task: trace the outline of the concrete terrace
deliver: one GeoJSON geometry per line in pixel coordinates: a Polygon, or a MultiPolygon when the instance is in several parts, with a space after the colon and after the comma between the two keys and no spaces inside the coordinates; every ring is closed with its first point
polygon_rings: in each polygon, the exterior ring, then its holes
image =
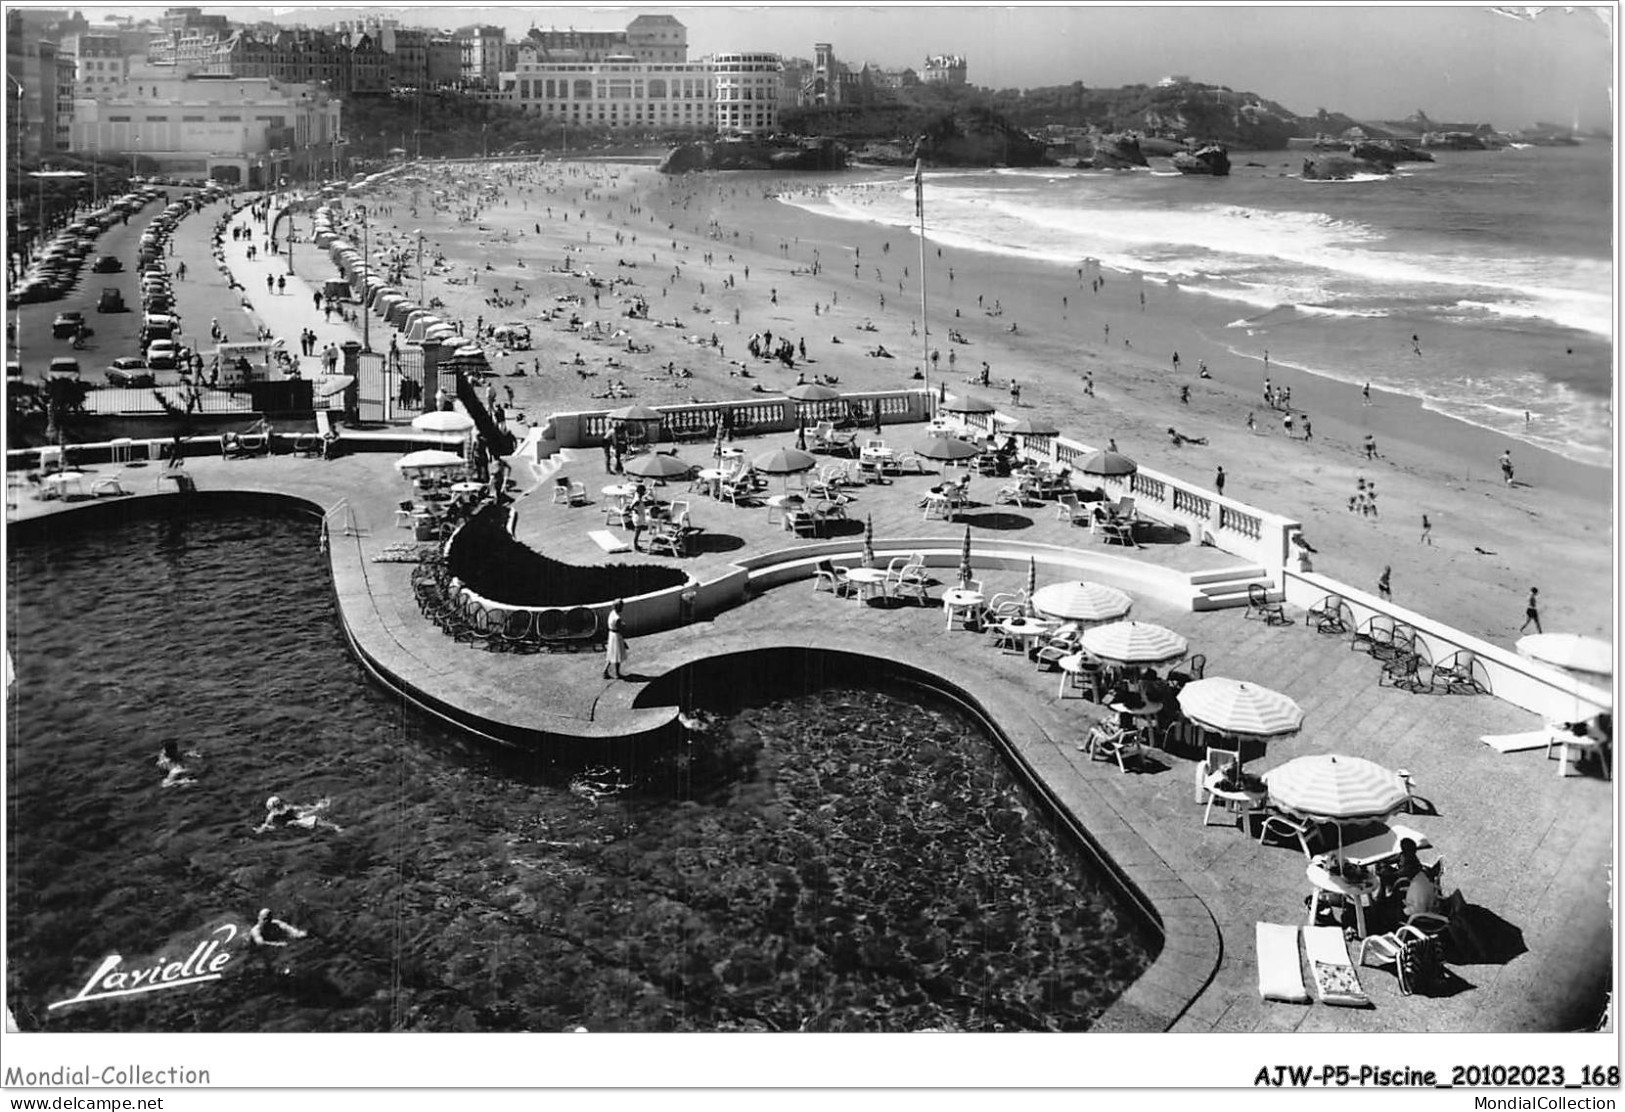
{"type": "MultiPolygon", "coordinates": [[[[1143,770],[1123,775],[1114,764],[1092,762],[1074,748],[1099,710],[1081,699],[1057,700],[1057,678],[965,631],[946,631],[939,606],[865,604],[813,591],[806,577],[763,588],[747,602],[699,623],[633,639],[628,682],[603,681],[601,653],[512,655],[452,642],[416,611],[407,564],[375,560],[410,535],[394,525],[394,505],[405,492],[388,453],[358,453],[337,460],[196,458],[186,465],[198,490],[275,492],[331,509],[333,585],[352,640],[369,665],[424,705],[490,732],[612,737],[639,733],[670,718],[670,709],[639,707],[638,696],[649,683],[693,661],[779,646],[800,646],[873,656],[934,674],[978,704],[1046,795],[1067,812],[1160,919],[1166,942],[1155,966],[1104,1019],[1106,1029],[1193,1031],[1523,1031],[1572,1029],[1593,1023],[1612,948],[1606,870],[1612,855],[1612,785],[1592,777],[1559,778],[1541,750],[1502,755],[1476,741],[1479,735],[1537,728],[1536,716],[1489,697],[1416,695],[1377,685],[1378,664],[1340,639],[1316,634],[1290,606],[1288,627],[1247,620],[1240,608],[1200,612],[1135,592],[1134,617],[1167,624],[1208,657],[1207,674],[1257,680],[1293,696],[1306,710],[1306,729],[1250,762],[1257,771],[1306,753],[1341,752],[1408,769],[1437,814],[1406,817],[1446,860],[1446,886],[1520,930],[1526,951],[1496,963],[1455,967],[1467,986],[1449,997],[1400,996],[1391,971],[1361,969],[1361,981],[1376,1007],[1360,1010],[1260,1002],[1256,990],[1253,922],[1301,923],[1309,888],[1297,846],[1262,846],[1232,826],[1205,827],[1193,794],[1194,755],[1155,752],[1143,770]]],[[[600,505],[568,507],[550,502],[554,472],[586,481],[594,501],[605,478],[595,453],[517,475],[518,539],[570,563],[658,559],[640,554],[604,556],[585,534],[604,525],[600,505]]],[[[693,516],[717,542],[678,564],[696,578],[713,576],[739,558],[802,545],[757,507],[735,507],[692,494],[693,516]]],[[[873,517],[877,552],[928,546],[958,552],[964,524],[921,521],[917,498],[937,478],[905,476],[889,486],[859,488],[852,514],[873,517]]],[[[1056,520],[1053,506],[986,506],[997,480],[977,479],[969,519],[996,512],[1000,517],[971,531],[978,555],[1011,538],[1091,552],[1104,547],[1085,530],[1056,520]]],[[[1164,544],[1128,555],[1189,571],[1235,558],[1186,544],[1164,544]]],[[[151,464],[121,471],[138,498],[177,498],[151,464]]],[[[1025,586],[1025,561],[977,571],[990,593],[1025,586]]],[[[84,502],[40,502],[23,496],[12,520],[77,510],[84,502]]],[[[863,538],[855,528],[840,540],[855,553],[863,538]]]]}

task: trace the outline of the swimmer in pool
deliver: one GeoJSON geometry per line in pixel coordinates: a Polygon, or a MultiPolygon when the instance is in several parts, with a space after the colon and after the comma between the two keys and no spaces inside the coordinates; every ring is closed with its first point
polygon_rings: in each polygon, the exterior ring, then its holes
{"type": "Polygon", "coordinates": [[[200,755],[195,751],[189,751],[183,756],[175,740],[168,740],[164,744],[154,763],[167,774],[160,787],[185,786],[196,784],[196,780],[184,763],[185,758],[196,758],[200,755]]]}
{"type": "Polygon", "coordinates": [[[320,828],[341,832],[343,828],[321,816],[331,802],[325,797],[310,805],[297,805],[283,801],[280,796],[271,796],[266,802],[266,815],[264,821],[253,831],[257,834],[278,828],[299,827],[308,831],[320,828]]]}
{"type": "Polygon", "coordinates": [[[278,919],[272,918],[270,908],[260,908],[257,920],[250,930],[250,940],[255,947],[286,947],[290,941],[306,937],[308,932],[278,919]]]}

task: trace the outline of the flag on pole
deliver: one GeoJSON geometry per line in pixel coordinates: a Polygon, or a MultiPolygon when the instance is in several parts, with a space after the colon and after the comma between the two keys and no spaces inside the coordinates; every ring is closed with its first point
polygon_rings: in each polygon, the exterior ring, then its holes
{"type": "Polygon", "coordinates": [[[923,183],[922,160],[917,158],[914,179],[916,199],[916,217],[923,220],[923,183]]]}

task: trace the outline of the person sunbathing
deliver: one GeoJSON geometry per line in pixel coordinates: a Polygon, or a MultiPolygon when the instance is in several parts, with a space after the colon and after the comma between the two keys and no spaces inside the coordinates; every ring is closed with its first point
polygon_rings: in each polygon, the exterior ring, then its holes
{"type": "Polygon", "coordinates": [[[1172,444],[1177,447],[1185,444],[1204,445],[1208,444],[1207,438],[1190,437],[1179,433],[1175,428],[1171,427],[1167,429],[1172,444]]]}

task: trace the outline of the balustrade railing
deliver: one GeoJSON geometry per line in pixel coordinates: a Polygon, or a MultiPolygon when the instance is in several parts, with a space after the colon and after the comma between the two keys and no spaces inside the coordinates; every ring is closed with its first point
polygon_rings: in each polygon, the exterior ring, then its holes
{"type": "Polygon", "coordinates": [[[1262,532],[1262,522],[1258,516],[1246,513],[1228,505],[1219,504],[1218,526],[1222,530],[1231,530],[1254,540],[1260,539],[1262,532]]]}

